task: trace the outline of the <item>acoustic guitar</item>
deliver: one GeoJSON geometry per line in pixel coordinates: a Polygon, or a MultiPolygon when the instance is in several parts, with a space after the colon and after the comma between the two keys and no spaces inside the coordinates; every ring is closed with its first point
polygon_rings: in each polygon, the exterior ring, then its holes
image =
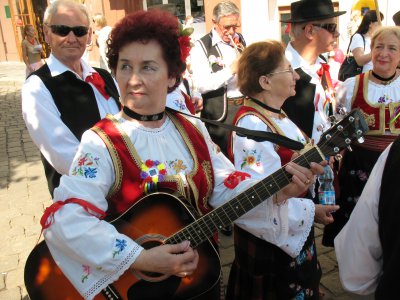
{"type": "MultiPolygon", "coordinates": [[[[208,291],[219,284],[221,269],[218,253],[210,240],[217,230],[229,224],[252,209],[287,185],[291,182],[291,175],[285,171],[283,167],[234,198],[205,215],[198,217],[193,208],[187,206],[187,202],[178,195],[162,191],[147,195],[142,198],[133,205],[123,214],[111,222],[119,232],[127,235],[147,249],[162,244],[176,244],[188,239],[192,246],[198,250],[200,259],[196,270],[191,276],[183,278],[155,273],[147,273],[134,270],[127,270],[118,280],[111,284],[94,298],[98,300],[103,299],[170,299],[177,300],[201,298],[208,291]]],[[[33,249],[28,258],[25,268],[25,285],[31,300],[76,300],[82,298],[62,272],[53,259],[46,244],[43,240],[33,249]]],[[[340,151],[357,139],[361,140],[363,135],[369,129],[359,110],[353,110],[340,121],[323,134],[318,145],[309,147],[293,161],[301,166],[309,167],[311,162],[321,162],[329,155],[339,155],[340,151]]]]}

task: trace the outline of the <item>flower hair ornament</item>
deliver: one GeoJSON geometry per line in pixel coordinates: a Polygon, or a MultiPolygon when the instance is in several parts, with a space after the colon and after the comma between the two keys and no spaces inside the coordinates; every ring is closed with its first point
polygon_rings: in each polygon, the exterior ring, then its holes
{"type": "Polygon", "coordinates": [[[190,51],[193,46],[190,36],[193,32],[195,28],[191,27],[184,28],[182,24],[179,24],[179,37],[178,39],[180,47],[181,57],[182,62],[186,62],[186,60],[190,53],[190,51]]]}

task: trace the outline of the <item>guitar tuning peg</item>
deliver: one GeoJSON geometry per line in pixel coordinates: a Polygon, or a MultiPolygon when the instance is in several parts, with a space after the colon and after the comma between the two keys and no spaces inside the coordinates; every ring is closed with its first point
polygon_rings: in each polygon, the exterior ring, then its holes
{"type": "Polygon", "coordinates": [[[322,132],[324,131],[325,126],[323,124],[319,124],[317,127],[317,131],[322,132]]]}
{"type": "Polygon", "coordinates": [[[359,144],[360,142],[360,144],[364,143],[365,140],[364,137],[360,136],[362,137],[359,137],[357,140],[359,144]]]}
{"type": "Polygon", "coordinates": [[[330,115],[332,116],[328,116],[330,117],[328,118],[332,124],[336,124],[337,123],[337,119],[334,115],[330,115]]]}
{"type": "Polygon", "coordinates": [[[339,105],[337,111],[340,115],[345,115],[347,114],[347,110],[346,107],[342,106],[344,105],[339,105]]]}
{"type": "Polygon", "coordinates": [[[346,147],[348,148],[347,149],[351,152],[352,152],[352,149],[350,145],[346,147]]]}
{"type": "Polygon", "coordinates": [[[335,160],[338,161],[339,161],[344,157],[340,154],[336,154],[335,156],[335,160]]]}

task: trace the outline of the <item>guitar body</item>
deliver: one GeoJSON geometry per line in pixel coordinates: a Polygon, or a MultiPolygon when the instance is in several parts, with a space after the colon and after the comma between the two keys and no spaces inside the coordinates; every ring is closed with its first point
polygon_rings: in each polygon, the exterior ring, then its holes
{"type": "MultiPolygon", "coordinates": [[[[122,299],[126,300],[145,299],[197,299],[218,285],[220,280],[221,268],[218,252],[209,239],[196,248],[199,254],[199,262],[196,271],[190,276],[183,278],[151,273],[141,273],[128,269],[110,288],[114,298],[110,298],[101,293],[96,296],[95,300],[108,299],[122,299]]],[[[130,237],[147,249],[163,244],[167,238],[196,220],[195,213],[186,206],[183,199],[165,192],[158,192],[143,197],[122,215],[111,222],[116,227],[118,231],[130,237]]],[[[41,242],[33,250],[29,256],[25,268],[25,285],[31,300],[72,300],[83,299],[64,275],[53,259],[45,242],[41,242]]]]}

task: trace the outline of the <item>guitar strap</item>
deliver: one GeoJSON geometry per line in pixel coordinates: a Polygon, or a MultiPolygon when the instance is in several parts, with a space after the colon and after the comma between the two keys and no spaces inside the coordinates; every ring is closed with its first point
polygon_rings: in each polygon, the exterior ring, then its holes
{"type": "Polygon", "coordinates": [[[216,121],[184,113],[167,107],[166,110],[184,115],[198,119],[206,123],[214,125],[232,131],[236,131],[237,135],[242,137],[246,137],[255,141],[259,142],[268,141],[293,150],[301,150],[305,147],[303,144],[297,141],[293,140],[281,135],[275,133],[248,129],[216,121]]]}

